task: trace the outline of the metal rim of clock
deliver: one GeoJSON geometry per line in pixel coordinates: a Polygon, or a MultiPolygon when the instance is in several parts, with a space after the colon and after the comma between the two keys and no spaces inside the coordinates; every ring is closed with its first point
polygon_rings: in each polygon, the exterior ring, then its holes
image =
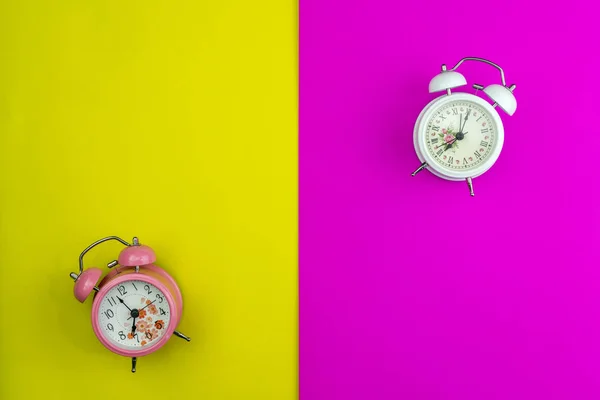
{"type": "Polygon", "coordinates": [[[492,84],[485,87],[483,91],[494,103],[491,107],[499,107],[511,117],[515,112],[517,107],[516,99],[513,93],[516,87],[515,83],[507,87],[503,69],[497,64],[484,58],[476,57],[466,57],[458,61],[453,68],[447,70],[446,65],[442,64],[442,71],[432,79],[429,84],[429,93],[444,91],[450,94],[450,90],[467,84],[465,77],[460,73],[456,71],[461,64],[466,61],[472,61],[481,62],[492,66],[499,70],[501,77],[501,85],[497,84],[492,84]]]}
{"type": "Polygon", "coordinates": [[[444,179],[456,181],[462,181],[468,178],[475,178],[481,175],[491,168],[499,157],[504,143],[504,131],[502,122],[497,112],[495,112],[491,105],[480,97],[467,93],[456,93],[451,96],[445,96],[439,97],[431,101],[423,110],[420,114],[415,125],[413,136],[415,150],[420,161],[426,163],[429,170],[435,175],[444,179]],[[453,170],[445,167],[435,160],[427,153],[425,139],[425,133],[427,122],[434,112],[446,103],[459,100],[462,100],[475,103],[485,109],[490,115],[495,125],[497,137],[492,151],[489,157],[479,166],[472,169],[461,171],[453,170]]]}

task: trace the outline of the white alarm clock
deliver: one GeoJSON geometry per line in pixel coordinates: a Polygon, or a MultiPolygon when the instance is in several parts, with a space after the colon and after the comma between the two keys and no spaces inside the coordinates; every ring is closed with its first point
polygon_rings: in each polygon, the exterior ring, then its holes
{"type": "Polygon", "coordinates": [[[480,176],[492,167],[500,155],[504,142],[504,128],[496,107],[500,108],[509,115],[514,115],[517,105],[513,92],[516,85],[507,86],[503,70],[493,62],[478,57],[467,57],[460,60],[452,69],[448,70],[442,65],[442,71],[429,82],[429,93],[445,92],[445,94],[432,100],[419,114],[414,129],[413,138],[416,155],[422,164],[411,174],[414,176],[425,168],[442,179],[467,182],[471,196],[474,196],[473,185],[473,178],[480,176]],[[450,90],[467,84],[465,77],[455,70],[465,61],[479,61],[493,66],[499,70],[502,84],[492,84],[486,87],[476,84],[472,86],[477,90],[482,90],[492,100],[493,104],[475,94],[460,92],[454,93],[450,90]]]}

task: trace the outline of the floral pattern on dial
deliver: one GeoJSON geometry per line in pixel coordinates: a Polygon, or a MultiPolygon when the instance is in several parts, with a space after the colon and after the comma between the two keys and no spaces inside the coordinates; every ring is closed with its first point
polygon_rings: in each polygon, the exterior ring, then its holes
{"type": "MultiPolygon", "coordinates": [[[[143,335],[143,340],[140,341],[140,345],[144,346],[150,342],[158,339],[161,335],[161,330],[165,329],[165,324],[163,320],[159,319],[154,320],[152,315],[157,315],[159,312],[156,306],[149,300],[142,297],[140,301],[141,305],[140,308],[147,307],[139,311],[139,318],[141,318],[136,324],[136,330],[143,335]],[[146,314],[146,308],[148,311],[146,314]]],[[[136,338],[131,332],[127,338],[132,340],[136,338]]]]}
{"type": "Polygon", "coordinates": [[[467,170],[479,166],[491,155],[495,144],[496,136],[495,123],[488,111],[476,103],[466,100],[457,100],[445,104],[435,111],[428,121],[425,139],[425,149],[435,162],[446,168],[454,170],[467,170]]]}
{"type": "Polygon", "coordinates": [[[456,139],[456,133],[452,127],[451,125],[446,129],[442,129],[442,131],[439,135],[440,138],[446,145],[451,147],[457,149],[459,145],[459,143],[456,139]]]}
{"type": "Polygon", "coordinates": [[[164,294],[154,286],[142,281],[135,280],[126,282],[109,290],[101,301],[98,318],[98,322],[102,333],[112,342],[122,348],[139,348],[151,345],[163,336],[169,323],[170,317],[170,309],[164,294]]]}

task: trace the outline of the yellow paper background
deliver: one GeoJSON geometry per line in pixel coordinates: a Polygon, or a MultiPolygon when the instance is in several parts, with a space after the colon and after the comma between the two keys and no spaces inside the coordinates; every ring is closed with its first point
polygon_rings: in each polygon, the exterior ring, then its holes
{"type": "MultiPolygon", "coordinates": [[[[0,2],[0,399],[144,399],[297,399],[297,3],[289,0],[146,1],[57,1],[23,0],[0,2]],[[91,298],[82,305],[73,298],[70,271],[76,271],[79,253],[92,241],[113,234],[130,241],[134,235],[155,249],[159,263],[178,280],[184,296],[184,313],[179,329],[193,339],[190,343],[174,338],[158,352],[138,360],[138,373],[130,373],[130,360],[109,352],[96,340],[90,325],[91,298]]],[[[90,252],[85,265],[103,267],[116,256],[122,247],[114,241],[90,252]]]]}

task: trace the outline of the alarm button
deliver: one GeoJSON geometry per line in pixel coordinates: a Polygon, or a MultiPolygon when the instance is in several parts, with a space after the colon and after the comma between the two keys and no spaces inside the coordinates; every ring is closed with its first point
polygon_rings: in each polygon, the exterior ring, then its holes
{"type": "Polygon", "coordinates": [[[130,246],[122,250],[120,254],[118,259],[118,263],[123,266],[141,266],[151,264],[156,261],[156,256],[153,250],[149,246],[143,245],[133,245],[135,246],[130,246]]]}
{"type": "Polygon", "coordinates": [[[74,294],[77,299],[82,303],[83,303],[93,290],[100,278],[102,274],[102,270],[98,268],[88,268],[80,275],[75,282],[74,289],[74,294]]]}

